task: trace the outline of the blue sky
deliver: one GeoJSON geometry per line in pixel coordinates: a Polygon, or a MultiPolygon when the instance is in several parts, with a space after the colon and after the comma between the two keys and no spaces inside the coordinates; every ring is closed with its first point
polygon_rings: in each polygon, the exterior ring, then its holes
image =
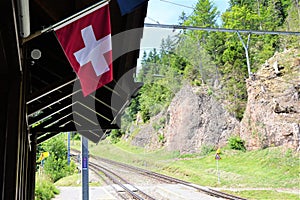
{"type": "MultiPolygon", "coordinates": [[[[193,10],[190,8],[183,7],[185,6],[189,7],[194,7],[198,0],[149,0],[148,7],[147,17],[145,21],[147,23],[154,23],[157,21],[162,24],[177,24],[178,22],[178,18],[181,14],[183,10],[187,15],[187,16],[191,14],[193,10]],[[185,5],[183,6],[173,5],[178,4],[185,5]],[[174,4],[170,3],[167,2],[173,2],[174,4]]],[[[213,2],[217,7],[220,12],[224,12],[228,6],[228,0],[212,0],[213,2]]]]}

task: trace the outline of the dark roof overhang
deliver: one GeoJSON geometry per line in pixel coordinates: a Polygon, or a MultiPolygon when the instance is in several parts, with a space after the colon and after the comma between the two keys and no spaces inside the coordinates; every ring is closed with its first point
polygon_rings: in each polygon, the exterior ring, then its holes
{"type": "MultiPolygon", "coordinates": [[[[139,48],[134,48],[114,59],[113,64],[114,80],[104,87],[98,89],[95,93],[83,98],[81,90],[78,85],[78,81],[53,32],[49,32],[38,36],[30,40],[23,44],[23,54],[26,61],[28,72],[27,74],[29,87],[26,100],[27,108],[27,121],[30,133],[37,134],[38,142],[42,142],[61,132],[78,132],[95,142],[97,142],[102,138],[111,130],[120,128],[120,118],[123,111],[129,104],[131,99],[143,84],[134,82],[136,64],[139,54],[139,48]],[[42,54],[41,59],[33,60],[30,56],[30,52],[34,49],[39,49],[42,54]],[[123,78],[125,73],[127,78],[123,78]]],[[[78,12],[91,5],[97,3],[97,1],[91,0],[86,1],[32,0],[30,6],[31,32],[35,32],[58,22],[73,14],[78,12]]],[[[123,16],[121,14],[116,0],[111,0],[109,4],[111,14],[112,36],[117,35],[125,31],[133,29],[138,30],[133,37],[128,37],[123,41],[121,40],[113,41],[113,58],[117,53],[117,49],[121,48],[126,49],[131,43],[139,46],[143,31],[144,21],[147,10],[147,3],[141,6],[131,13],[123,16]]]]}

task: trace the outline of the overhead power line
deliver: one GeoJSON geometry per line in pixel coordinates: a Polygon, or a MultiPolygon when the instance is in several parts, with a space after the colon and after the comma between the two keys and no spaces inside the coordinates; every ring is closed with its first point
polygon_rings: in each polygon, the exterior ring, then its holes
{"type": "Polygon", "coordinates": [[[279,31],[275,31],[257,30],[233,29],[221,28],[203,27],[191,26],[175,25],[159,24],[155,24],[145,23],[144,26],[147,27],[151,27],[168,29],[179,30],[196,30],[212,32],[226,32],[237,33],[239,37],[239,38],[242,43],[244,47],[247,60],[247,66],[249,78],[252,75],[251,70],[249,55],[249,48],[250,38],[251,34],[258,34],[262,35],[266,34],[273,35],[293,35],[300,36],[300,32],[279,31]],[[247,46],[244,42],[241,36],[240,37],[240,33],[244,33],[248,34],[247,46]]]}
{"type": "Polygon", "coordinates": [[[158,24],[160,24],[159,21],[156,20],[148,16],[147,17],[148,19],[158,24]]]}
{"type": "Polygon", "coordinates": [[[168,3],[182,7],[188,8],[191,9],[195,9],[193,7],[184,5],[182,4],[175,3],[170,1],[164,0],[160,0],[160,1],[168,3]]]}
{"type": "Polygon", "coordinates": [[[206,31],[211,32],[209,31],[216,32],[225,32],[238,33],[257,34],[264,35],[262,34],[279,35],[295,35],[300,36],[300,32],[281,31],[273,31],[259,30],[255,30],[237,29],[217,28],[207,27],[187,26],[177,25],[157,24],[145,23],[144,26],[147,27],[151,27],[168,29],[187,30],[195,30],[206,31]]]}

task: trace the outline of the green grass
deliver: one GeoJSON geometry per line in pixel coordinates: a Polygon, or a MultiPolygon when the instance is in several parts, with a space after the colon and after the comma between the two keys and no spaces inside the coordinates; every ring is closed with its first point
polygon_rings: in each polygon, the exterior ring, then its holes
{"type": "Polygon", "coordinates": [[[81,186],[81,174],[75,174],[62,178],[56,182],[55,181],[55,186],[81,186]]]}
{"type": "Polygon", "coordinates": [[[248,199],[249,200],[288,200],[286,199],[293,200],[299,200],[300,198],[300,196],[299,195],[286,193],[273,191],[269,190],[258,190],[240,191],[236,192],[225,190],[222,191],[224,192],[238,196],[240,196],[248,199]]]}
{"type": "MultiPolygon", "coordinates": [[[[123,141],[116,144],[111,144],[107,141],[102,141],[97,145],[91,144],[90,149],[91,154],[126,163],[132,164],[189,181],[201,185],[213,187],[218,187],[223,189],[230,188],[283,188],[287,188],[295,190],[300,190],[300,160],[299,155],[290,150],[286,151],[280,148],[270,148],[262,150],[249,151],[245,152],[226,149],[222,149],[221,160],[219,161],[220,179],[220,183],[218,183],[216,164],[214,157],[216,152],[212,152],[204,156],[198,155],[181,155],[177,152],[169,152],[162,149],[154,151],[148,151],[138,147],[134,147],[123,141]]],[[[285,197],[280,199],[297,199],[297,195],[275,192],[277,191],[267,191],[255,190],[251,191],[244,191],[236,193],[243,197],[255,199],[276,199],[283,196],[285,197]],[[274,198],[266,198],[269,195],[274,198]]]]}
{"type": "MultiPolygon", "coordinates": [[[[79,186],[77,187],[81,186],[81,174],[75,174],[62,178],[53,184],[56,186],[66,186],[64,187],[73,186],[79,186]]],[[[88,184],[90,185],[88,186],[100,186],[101,184],[101,182],[92,182],[88,184]]]]}
{"type": "Polygon", "coordinates": [[[185,176],[188,174],[188,180],[198,183],[202,185],[234,187],[249,187],[294,188],[299,188],[299,157],[291,155],[286,155],[279,149],[273,148],[264,150],[254,151],[244,153],[239,151],[225,150],[221,156],[222,158],[219,162],[219,166],[221,181],[220,185],[217,184],[217,179],[216,162],[214,159],[214,153],[211,153],[204,157],[190,160],[181,160],[173,163],[166,167],[165,168],[169,171],[173,169],[185,176]]]}
{"type": "Polygon", "coordinates": [[[148,165],[152,165],[157,166],[158,162],[162,162],[163,163],[171,159],[175,158],[179,156],[179,152],[166,152],[162,149],[155,151],[148,151],[142,148],[131,146],[127,143],[123,141],[118,142],[120,143],[115,144],[111,144],[107,141],[103,141],[98,144],[99,145],[90,144],[90,148],[89,150],[91,154],[110,159],[115,160],[126,163],[140,165],[145,165],[145,163],[148,165]]]}

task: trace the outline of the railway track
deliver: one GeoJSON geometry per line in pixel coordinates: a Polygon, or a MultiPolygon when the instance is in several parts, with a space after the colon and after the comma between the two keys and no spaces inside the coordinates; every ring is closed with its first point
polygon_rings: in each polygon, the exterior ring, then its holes
{"type": "Polygon", "coordinates": [[[122,163],[121,163],[107,159],[102,158],[93,156],[90,156],[95,159],[111,164],[116,165],[127,168],[144,175],[153,178],[166,182],[173,183],[181,184],[195,189],[199,191],[203,192],[209,195],[221,198],[232,200],[246,200],[246,199],[218,191],[207,187],[203,187],[195,185],[189,182],[185,181],[175,178],[161,174],[147,170],[143,169],[133,166],[122,163]]]}
{"type": "MultiPolygon", "coordinates": [[[[114,183],[116,184],[124,190],[128,195],[134,199],[141,200],[154,200],[156,199],[152,197],[133,185],[123,178],[112,171],[98,164],[91,162],[90,161],[89,166],[98,176],[99,176],[103,179],[102,175],[98,172],[100,171],[102,173],[114,183]]],[[[129,198],[123,194],[119,193],[118,193],[121,198],[126,200],[129,198]]],[[[116,187],[115,190],[117,190],[116,187]]]]}
{"type": "MultiPolygon", "coordinates": [[[[193,184],[189,182],[168,176],[154,172],[140,168],[126,164],[99,157],[90,155],[92,156],[89,157],[100,162],[115,166],[118,166],[124,169],[130,170],[134,173],[136,173],[140,174],[149,178],[155,179],[165,183],[178,184],[180,184],[190,188],[192,188],[198,191],[214,197],[231,200],[246,200],[246,199],[219,191],[213,189],[208,187],[205,187],[193,184]]],[[[101,168],[104,168],[104,170],[109,170],[101,165],[90,162],[90,166],[95,166],[95,165],[101,168]]],[[[150,198],[154,199],[155,198],[149,197],[147,198],[152,199],[150,198]]],[[[141,199],[148,199],[145,197],[141,199]]],[[[79,153],[81,152],[77,151],[75,152],[79,153]]],[[[124,184],[129,184],[128,182],[124,184]]]]}

